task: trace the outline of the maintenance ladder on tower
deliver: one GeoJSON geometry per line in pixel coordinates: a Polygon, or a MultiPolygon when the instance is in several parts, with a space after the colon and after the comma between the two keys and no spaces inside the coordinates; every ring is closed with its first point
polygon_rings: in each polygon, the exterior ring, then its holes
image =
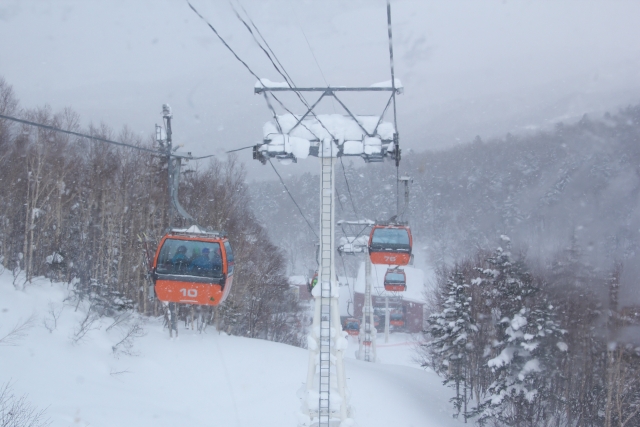
{"type": "Polygon", "coordinates": [[[321,157],[321,209],[320,262],[321,308],[320,334],[319,373],[319,410],[318,415],[319,427],[329,427],[331,417],[330,398],[331,376],[331,321],[332,265],[333,251],[334,253],[332,234],[333,186],[333,175],[334,157],[321,157]]]}

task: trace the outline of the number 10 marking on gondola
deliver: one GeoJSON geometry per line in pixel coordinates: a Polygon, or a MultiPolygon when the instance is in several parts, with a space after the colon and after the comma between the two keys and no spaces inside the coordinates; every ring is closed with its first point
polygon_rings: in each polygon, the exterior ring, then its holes
{"type": "Polygon", "coordinates": [[[186,297],[197,297],[197,290],[195,289],[188,289],[182,288],[184,289],[180,289],[181,294],[186,297]]]}

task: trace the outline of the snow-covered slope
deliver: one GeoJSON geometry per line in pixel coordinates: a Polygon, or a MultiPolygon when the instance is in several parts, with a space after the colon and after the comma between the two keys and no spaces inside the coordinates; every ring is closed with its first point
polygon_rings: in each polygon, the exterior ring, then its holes
{"type": "MultiPolygon", "coordinates": [[[[210,329],[203,334],[181,328],[179,338],[170,339],[159,320],[149,319],[144,326],[145,336],[135,339],[131,356],[120,351],[115,354],[112,347],[122,339],[132,321],[111,327],[114,319],[104,318],[97,321],[83,339],[74,344],[72,339],[86,313],[86,307],[63,302],[69,292],[66,285],[37,280],[20,291],[14,288],[11,274],[0,274],[0,339],[15,326],[32,317],[31,327],[10,346],[0,346],[0,384],[11,381],[17,394],[27,394],[31,403],[46,410],[54,426],[207,426],[295,426],[300,403],[296,393],[305,379],[308,355],[306,350],[266,341],[227,336],[210,329]],[[52,313],[62,310],[54,327],[52,313]]],[[[453,426],[459,423],[450,417],[449,392],[434,374],[414,367],[391,364],[401,348],[410,348],[405,342],[394,342],[383,364],[372,364],[350,359],[345,362],[356,422],[361,426],[453,426]]],[[[398,363],[407,365],[406,357],[398,363]]]]}

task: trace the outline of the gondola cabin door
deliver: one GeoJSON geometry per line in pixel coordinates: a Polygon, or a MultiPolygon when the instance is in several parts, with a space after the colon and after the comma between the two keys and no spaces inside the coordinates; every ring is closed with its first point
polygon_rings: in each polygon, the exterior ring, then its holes
{"type": "Polygon", "coordinates": [[[232,249],[227,239],[216,234],[203,233],[199,234],[183,233],[173,231],[162,238],[155,256],[152,270],[156,294],[160,301],[215,306],[223,302],[229,294],[233,283],[234,261],[232,249]]]}
{"type": "Polygon", "coordinates": [[[371,232],[368,246],[370,258],[372,264],[382,264],[400,266],[408,265],[411,259],[412,245],[412,238],[409,226],[393,224],[394,225],[375,225],[371,232]]]}

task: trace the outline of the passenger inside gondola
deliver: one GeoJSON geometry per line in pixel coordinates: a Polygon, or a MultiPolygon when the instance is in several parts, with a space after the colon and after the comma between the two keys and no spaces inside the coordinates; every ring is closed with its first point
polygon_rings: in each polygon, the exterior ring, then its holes
{"type": "Polygon", "coordinates": [[[378,228],[374,230],[371,242],[371,250],[382,250],[389,249],[409,252],[411,248],[408,231],[404,228],[378,228]]]}
{"type": "Polygon", "coordinates": [[[171,262],[173,264],[174,270],[181,271],[185,271],[185,270],[189,264],[189,260],[186,255],[187,249],[185,245],[180,245],[177,250],[174,256],[172,257],[171,262]]]}
{"type": "Polygon", "coordinates": [[[158,261],[157,273],[168,275],[182,275],[218,278],[222,276],[222,262],[220,244],[216,243],[185,240],[167,239],[162,247],[158,261]]]}

